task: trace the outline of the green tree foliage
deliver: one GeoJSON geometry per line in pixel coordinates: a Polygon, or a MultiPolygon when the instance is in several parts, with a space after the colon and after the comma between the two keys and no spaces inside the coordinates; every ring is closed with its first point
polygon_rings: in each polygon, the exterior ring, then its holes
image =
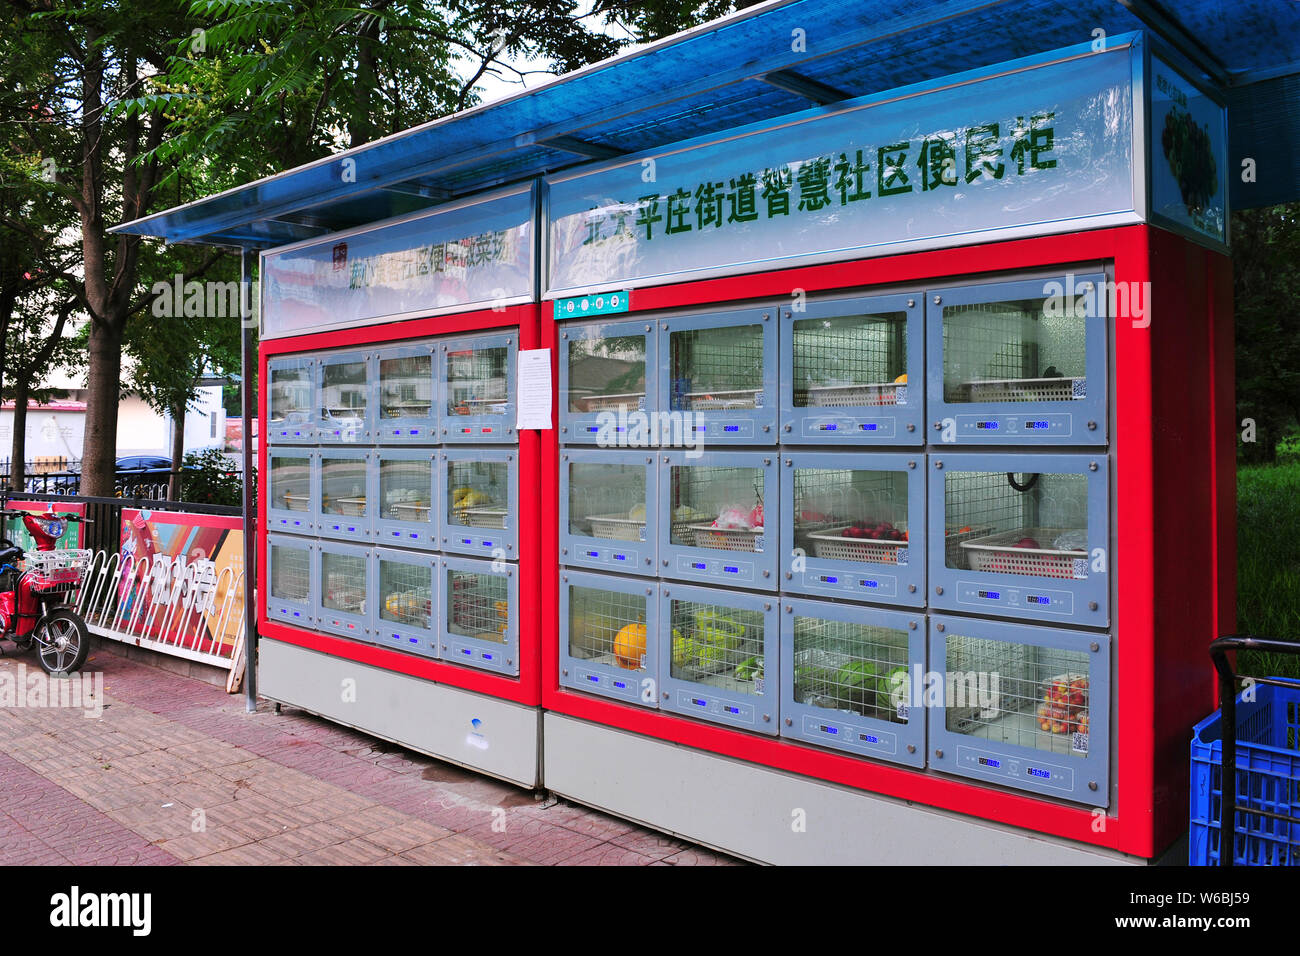
{"type": "Polygon", "coordinates": [[[1256,441],[1239,443],[1240,457],[1250,463],[1274,462],[1279,443],[1300,423],[1300,202],[1234,213],[1232,224],[1236,345],[1237,422],[1253,418],[1257,428],[1256,441]]]}

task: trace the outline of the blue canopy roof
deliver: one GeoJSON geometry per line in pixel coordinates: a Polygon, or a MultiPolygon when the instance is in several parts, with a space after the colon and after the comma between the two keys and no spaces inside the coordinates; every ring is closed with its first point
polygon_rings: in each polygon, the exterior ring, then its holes
{"type": "Polygon", "coordinates": [[[856,97],[1086,41],[1100,28],[1110,36],[1142,28],[1158,36],[1181,57],[1180,68],[1222,92],[1228,104],[1230,165],[1252,156],[1259,170],[1253,184],[1231,175],[1233,208],[1264,206],[1300,198],[1300,3],[1283,0],[915,0],[774,0],[623,56],[612,58],[506,99],[462,112],[238,188],[114,228],[175,241],[251,247],[274,246],[434,206],[510,182],[795,113],[814,105],[856,97]]]}

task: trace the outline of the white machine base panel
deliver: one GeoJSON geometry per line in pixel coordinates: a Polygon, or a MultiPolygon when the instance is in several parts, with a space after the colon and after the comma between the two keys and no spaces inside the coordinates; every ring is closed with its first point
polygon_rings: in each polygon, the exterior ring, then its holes
{"type": "Polygon", "coordinates": [[[336,657],[264,637],[258,643],[258,696],[301,709],[394,743],[531,789],[539,786],[540,710],[511,702],[336,657]]]}
{"type": "Polygon", "coordinates": [[[1058,865],[1146,864],[1143,859],[815,780],[548,712],[544,716],[544,770],[546,787],[559,795],[716,849],[759,862],[786,865],[923,865],[927,864],[1058,865]]]}

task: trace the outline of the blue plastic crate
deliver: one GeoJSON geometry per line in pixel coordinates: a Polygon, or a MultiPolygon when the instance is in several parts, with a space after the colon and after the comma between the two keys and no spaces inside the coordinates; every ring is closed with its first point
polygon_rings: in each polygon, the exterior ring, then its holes
{"type": "MultiPolygon", "coordinates": [[[[1237,700],[1238,739],[1237,750],[1235,864],[1250,866],[1300,866],[1300,690],[1260,684],[1254,687],[1255,701],[1237,700]],[[1264,816],[1259,810],[1277,814],[1286,819],[1264,816]]],[[[1195,726],[1191,749],[1189,860],[1190,865],[1218,865],[1220,858],[1222,815],[1222,766],[1221,711],[1217,711],[1195,726]]]]}

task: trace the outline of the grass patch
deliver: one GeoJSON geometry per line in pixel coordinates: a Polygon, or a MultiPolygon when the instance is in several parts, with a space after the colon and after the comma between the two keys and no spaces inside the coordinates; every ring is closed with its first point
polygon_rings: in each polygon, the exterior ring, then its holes
{"type": "MultiPolygon", "coordinates": [[[[1241,467],[1238,471],[1238,584],[1238,632],[1283,640],[1300,641],[1300,460],[1277,465],[1241,467]]],[[[1244,654],[1238,666],[1243,672],[1267,675],[1300,677],[1300,656],[1289,655],[1244,654]]]]}

